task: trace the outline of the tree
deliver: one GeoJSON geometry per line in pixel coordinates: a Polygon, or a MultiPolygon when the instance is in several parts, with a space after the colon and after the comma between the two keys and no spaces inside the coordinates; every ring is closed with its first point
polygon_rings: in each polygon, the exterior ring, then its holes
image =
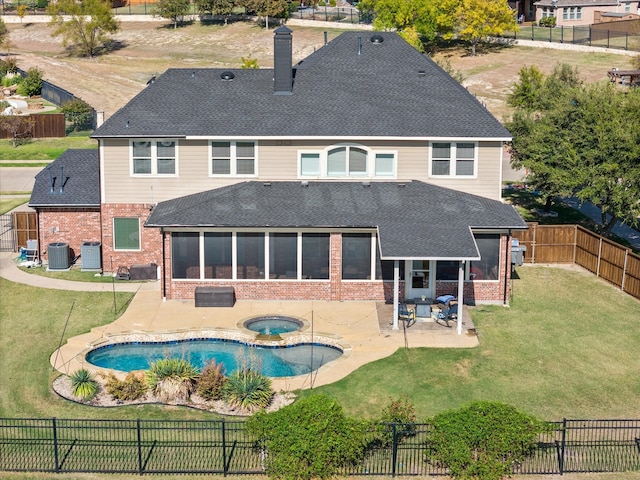
{"type": "Polygon", "coordinates": [[[313,395],[300,400],[273,413],[259,413],[248,420],[247,427],[249,432],[263,449],[265,454],[266,472],[272,478],[297,480],[324,479],[334,477],[346,466],[355,464],[362,458],[364,451],[363,433],[365,424],[346,417],[341,407],[334,399],[321,395],[313,395]]]}
{"type": "Polygon", "coordinates": [[[65,116],[65,119],[71,123],[73,127],[73,131],[77,131],[85,129],[91,128],[94,112],[92,107],[81,99],[75,98],[73,99],[62,103],[61,108],[62,112],[65,116]]]}
{"type": "Polygon", "coordinates": [[[519,71],[519,80],[514,84],[510,93],[507,98],[507,102],[510,106],[528,111],[532,111],[538,109],[540,105],[540,97],[542,94],[542,90],[544,83],[544,75],[536,65],[529,66],[523,66],[519,71]]]}
{"type": "Polygon", "coordinates": [[[244,7],[247,13],[265,17],[266,21],[266,28],[269,29],[269,17],[285,17],[288,13],[288,5],[287,0],[240,0],[238,4],[239,6],[244,7]]]}
{"type": "Polygon", "coordinates": [[[9,33],[8,29],[4,21],[0,17],[0,46],[3,46],[8,39],[9,33]]]}
{"type": "Polygon", "coordinates": [[[17,92],[18,94],[29,97],[41,94],[42,86],[42,78],[43,72],[39,68],[35,67],[31,67],[27,72],[25,77],[21,81],[18,87],[17,92]]]}
{"type": "Polygon", "coordinates": [[[468,479],[497,480],[510,476],[514,464],[521,461],[532,452],[537,443],[538,435],[550,429],[547,424],[511,406],[496,402],[481,401],[471,403],[459,409],[442,412],[428,421],[432,427],[427,433],[427,448],[426,452],[428,461],[447,468],[450,476],[455,479],[468,479]]]}
{"type": "Polygon", "coordinates": [[[20,19],[22,24],[22,22],[24,17],[27,15],[28,11],[28,7],[25,5],[18,5],[18,7],[16,9],[16,13],[20,19]]]}
{"type": "Polygon", "coordinates": [[[476,55],[476,45],[481,41],[485,41],[490,37],[499,35],[508,30],[517,30],[517,25],[515,13],[504,0],[461,0],[458,5],[455,11],[455,28],[459,37],[464,40],[470,42],[472,50],[472,56],[476,55]]]}
{"type": "Polygon", "coordinates": [[[73,0],[59,0],[58,2],[49,4],[47,11],[51,18],[50,24],[54,29],[52,36],[62,36],[64,46],[72,48],[78,55],[93,57],[103,49],[110,39],[108,34],[118,32],[119,24],[112,13],[109,1],[101,0],[84,0],[80,3],[73,0]]]}
{"type": "Polygon", "coordinates": [[[602,235],[609,236],[616,221],[621,220],[632,226],[637,224],[640,211],[640,92],[636,88],[624,93],[608,82],[585,87],[565,85],[557,94],[557,99],[544,105],[545,109],[534,112],[518,109],[507,126],[514,136],[511,148],[513,166],[517,168],[527,168],[530,172],[528,179],[533,187],[543,192],[547,198],[547,208],[554,197],[573,195],[600,208],[602,217],[602,235]]]}
{"type": "Polygon", "coordinates": [[[257,69],[259,68],[258,61],[255,57],[254,59],[250,53],[248,57],[241,57],[242,65],[241,69],[257,69]]]}
{"type": "Polygon", "coordinates": [[[221,15],[225,16],[224,23],[225,21],[225,26],[228,22],[228,16],[233,12],[234,4],[233,0],[195,0],[196,9],[200,15],[221,15]]]}
{"type": "Polygon", "coordinates": [[[396,30],[406,40],[421,51],[423,50],[421,37],[431,40],[435,38],[439,30],[437,18],[440,13],[438,2],[431,0],[361,0],[356,7],[364,14],[374,14],[373,26],[375,30],[396,30]]]}
{"type": "Polygon", "coordinates": [[[174,29],[177,28],[178,23],[182,23],[184,21],[184,17],[189,13],[190,4],[189,0],[158,0],[155,7],[152,11],[153,15],[168,19],[173,23],[174,29]]]}
{"type": "Polygon", "coordinates": [[[32,138],[35,121],[26,116],[8,115],[0,115],[0,130],[4,130],[10,132],[13,148],[26,143],[32,138]]]}

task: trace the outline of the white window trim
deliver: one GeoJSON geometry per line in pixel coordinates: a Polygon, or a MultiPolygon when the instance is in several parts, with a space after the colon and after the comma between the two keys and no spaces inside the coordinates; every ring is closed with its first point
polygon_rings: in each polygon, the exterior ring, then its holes
{"type": "Polygon", "coordinates": [[[429,145],[429,177],[436,178],[474,179],[478,178],[478,164],[479,146],[477,141],[431,141],[429,145]],[[433,174],[433,143],[446,143],[450,144],[450,158],[449,156],[450,165],[449,174],[447,175],[433,174]],[[456,173],[457,163],[457,145],[462,143],[469,143],[474,145],[473,171],[473,175],[459,175],[456,173]]]}
{"type": "Polygon", "coordinates": [[[321,150],[299,150],[297,154],[297,174],[299,179],[371,179],[375,178],[384,179],[393,179],[397,178],[398,153],[394,150],[378,150],[370,148],[360,144],[352,143],[343,143],[331,145],[321,150]],[[349,174],[347,165],[347,169],[344,175],[328,175],[328,152],[337,148],[355,148],[363,150],[367,153],[367,160],[366,173],[362,174],[354,175],[349,174]],[[306,175],[302,173],[302,167],[301,163],[303,154],[315,154],[319,155],[319,175],[306,175]],[[382,154],[393,155],[393,171],[392,175],[376,175],[376,167],[375,163],[377,154],[382,154]]]}
{"type": "Polygon", "coordinates": [[[142,251],[142,230],[140,227],[140,217],[113,216],[112,219],[112,247],[115,252],[137,252],[142,251]],[[124,218],[131,219],[135,218],[138,222],[138,244],[139,244],[137,249],[129,249],[117,248],[116,246],[115,223],[116,219],[126,219],[124,218]]]}
{"type": "Polygon", "coordinates": [[[232,177],[243,178],[254,178],[258,176],[258,141],[249,139],[245,140],[213,140],[208,142],[208,173],[209,177],[218,178],[228,178],[232,177]],[[212,170],[213,150],[213,142],[226,142],[230,143],[230,154],[231,162],[229,174],[213,174],[212,170]],[[254,174],[237,174],[237,164],[236,147],[237,143],[254,143],[254,174]]]}
{"type": "Polygon", "coordinates": [[[165,139],[149,138],[138,138],[134,139],[130,139],[129,146],[130,170],[130,176],[135,177],[158,177],[162,178],[173,177],[178,177],[179,167],[179,144],[178,139],[170,138],[165,139]],[[169,141],[175,143],[175,168],[173,174],[157,173],[157,162],[158,158],[157,153],[157,142],[169,141]],[[151,174],[134,173],[134,159],[133,146],[134,142],[151,142],[151,174]]]}

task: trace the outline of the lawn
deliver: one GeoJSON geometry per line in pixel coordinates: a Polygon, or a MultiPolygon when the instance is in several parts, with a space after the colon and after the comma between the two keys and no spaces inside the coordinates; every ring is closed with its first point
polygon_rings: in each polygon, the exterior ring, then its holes
{"type": "Polygon", "coordinates": [[[26,196],[19,198],[11,198],[4,200],[0,200],[0,215],[4,214],[29,201],[30,196],[26,196]]]}
{"type": "MultiPolygon", "coordinates": [[[[9,140],[0,140],[0,160],[54,160],[69,148],[97,148],[97,141],[89,138],[88,136],[69,136],[71,137],[58,138],[34,139],[23,145],[14,148],[9,140]]],[[[25,166],[40,166],[40,164],[25,164],[25,166]]],[[[16,165],[5,164],[5,166],[14,166],[16,165]]]]}
{"type": "MultiPolygon", "coordinates": [[[[375,417],[392,399],[404,394],[414,403],[420,420],[444,409],[455,408],[470,400],[487,399],[503,401],[550,420],[569,418],[640,418],[640,403],[636,401],[640,388],[640,358],[637,354],[640,338],[638,302],[584,271],[575,269],[528,266],[519,268],[511,307],[481,306],[473,309],[473,319],[479,333],[480,346],[474,349],[402,349],[389,357],[364,366],[339,382],[314,390],[336,397],[351,416],[375,417]]],[[[113,294],[46,290],[15,284],[0,278],[1,301],[0,306],[0,352],[0,417],[24,417],[185,419],[212,418],[213,414],[183,408],[154,406],[101,409],[63,401],[51,392],[51,383],[56,374],[50,367],[49,358],[58,346],[68,316],[69,321],[64,340],[114,320],[113,294]]],[[[121,292],[115,301],[120,311],[131,296],[121,292]]],[[[411,346],[411,331],[407,340],[411,346]]]]}

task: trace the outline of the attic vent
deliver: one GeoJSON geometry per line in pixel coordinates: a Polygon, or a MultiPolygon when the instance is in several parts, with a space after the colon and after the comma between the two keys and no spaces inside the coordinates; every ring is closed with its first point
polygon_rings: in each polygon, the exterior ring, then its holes
{"type": "Polygon", "coordinates": [[[232,80],[235,76],[233,72],[229,71],[225,71],[221,73],[220,78],[223,80],[228,81],[232,80]]]}
{"type": "Polygon", "coordinates": [[[372,186],[370,185],[372,184],[368,181],[363,181],[362,184],[364,188],[372,186]]]}
{"type": "Polygon", "coordinates": [[[263,186],[269,187],[271,186],[271,182],[265,182],[264,181],[263,186]]]}
{"type": "Polygon", "coordinates": [[[424,77],[426,75],[426,71],[424,70],[418,70],[418,76],[420,77],[424,77]]]}
{"type": "Polygon", "coordinates": [[[381,35],[377,34],[373,35],[370,38],[371,43],[375,44],[379,44],[383,43],[384,39],[381,35]]]}
{"type": "Polygon", "coordinates": [[[309,183],[309,182],[305,180],[306,181],[302,181],[301,184],[302,187],[308,187],[309,183]]]}
{"type": "Polygon", "coordinates": [[[148,85],[151,84],[155,83],[156,77],[154,74],[147,82],[146,84],[148,85]]]}

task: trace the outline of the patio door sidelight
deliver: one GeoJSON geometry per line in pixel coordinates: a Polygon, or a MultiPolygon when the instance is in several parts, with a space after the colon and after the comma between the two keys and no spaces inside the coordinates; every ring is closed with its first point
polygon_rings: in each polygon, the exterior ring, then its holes
{"type": "Polygon", "coordinates": [[[431,277],[431,265],[429,260],[413,260],[405,263],[407,270],[405,273],[408,280],[406,283],[406,287],[405,298],[410,299],[414,299],[423,297],[432,298],[431,277]]]}

